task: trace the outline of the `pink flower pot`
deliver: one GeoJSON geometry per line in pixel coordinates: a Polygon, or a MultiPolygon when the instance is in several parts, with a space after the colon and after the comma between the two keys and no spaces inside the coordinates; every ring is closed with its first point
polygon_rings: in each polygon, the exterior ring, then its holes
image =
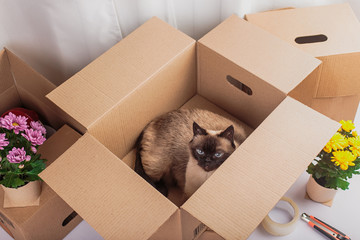
{"type": "Polygon", "coordinates": [[[317,183],[313,177],[311,176],[310,175],[306,188],[306,190],[311,200],[322,203],[328,202],[332,200],[335,196],[337,192],[337,190],[329,188],[324,187],[317,183]]]}

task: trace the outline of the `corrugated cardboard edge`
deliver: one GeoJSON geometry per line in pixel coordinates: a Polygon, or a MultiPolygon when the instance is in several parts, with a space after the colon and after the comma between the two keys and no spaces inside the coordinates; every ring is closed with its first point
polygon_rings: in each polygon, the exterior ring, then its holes
{"type": "Polygon", "coordinates": [[[178,208],[144,180],[123,162],[114,155],[89,134],[86,134],[82,137],[50,166],[39,175],[52,187],[52,189],[56,192],[105,239],[113,239],[120,236],[124,239],[146,239],[156,232],[159,227],[165,222],[176,212],[178,208]],[[63,176],[60,180],[58,176],[63,176]]]}
{"type": "Polygon", "coordinates": [[[336,131],[340,125],[288,96],[227,160],[200,188],[182,207],[225,239],[246,239],[279,200],[336,131]]]}

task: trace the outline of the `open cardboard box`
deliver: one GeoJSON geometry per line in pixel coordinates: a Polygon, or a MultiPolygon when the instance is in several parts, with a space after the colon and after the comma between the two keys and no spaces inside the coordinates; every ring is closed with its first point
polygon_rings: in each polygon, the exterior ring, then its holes
{"type": "MultiPolygon", "coordinates": [[[[42,145],[39,150],[43,157],[48,160],[46,164],[49,165],[56,159],[82,135],[64,124],[64,120],[54,111],[57,107],[44,96],[54,89],[55,85],[36,72],[10,51],[6,49],[0,51],[0,112],[2,113],[14,107],[23,107],[34,110],[40,115],[41,121],[59,130],[42,145]]],[[[45,183],[42,183],[42,192],[40,198],[40,205],[35,207],[17,208],[3,208],[4,194],[3,189],[0,187],[0,225],[13,237],[20,240],[25,239],[31,239],[35,240],[46,239],[61,239],[67,235],[82,219],[74,214],[72,209],[45,183]]]]}
{"type": "Polygon", "coordinates": [[[311,77],[321,62],[315,58],[240,18],[232,16],[218,26],[197,42],[158,19],[152,18],[105,53],[48,95],[49,99],[55,103],[74,120],[72,124],[85,134],[46,170],[40,176],[82,217],[105,239],[241,239],[246,239],[305,169],[341,125],[288,96],[303,81],[311,77]],[[133,171],[135,141],[145,125],[156,116],[180,107],[199,107],[230,115],[256,129],[246,140],[186,202],[179,207],[161,194],[133,171]],[[207,231],[201,235],[208,227],[215,232],[207,231]]]}
{"type": "Polygon", "coordinates": [[[294,95],[294,97],[302,102],[337,121],[354,119],[360,99],[360,24],[349,4],[345,3],[332,5],[302,8],[273,11],[245,15],[245,17],[248,21],[262,28],[297,47],[320,59],[323,63],[317,71],[317,78],[303,82],[294,95]]]}

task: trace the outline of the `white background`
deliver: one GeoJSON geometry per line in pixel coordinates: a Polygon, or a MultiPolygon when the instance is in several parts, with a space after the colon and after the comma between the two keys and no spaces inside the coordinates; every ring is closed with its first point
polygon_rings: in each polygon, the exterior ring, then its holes
{"type": "MultiPolygon", "coordinates": [[[[234,13],[241,17],[245,14],[285,7],[302,7],[349,2],[359,19],[360,17],[360,0],[354,0],[220,0],[75,0],[63,0],[59,1],[47,0],[0,0],[0,48],[7,47],[39,72],[56,84],[60,84],[119,41],[152,16],[157,16],[197,40],[227,17],[234,13]]],[[[305,212],[321,219],[348,234],[353,240],[360,239],[359,221],[360,217],[360,176],[355,176],[351,181],[350,190],[337,192],[332,208],[304,199],[305,185],[309,174],[304,173],[284,196],[289,196],[299,205],[300,213],[305,212]]],[[[268,234],[259,226],[248,239],[326,239],[300,220],[294,232],[286,237],[273,237],[268,234]]],[[[94,240],[103,239],[84,221],[64,239],[69,240],[94,240]]],[[[1,228],[0,233],[0,240],[11,239],[1,228]]],[[[359,111],[355,123],[360,127],[359,111]]]]}
{"type": "Polygon", "coordinates": [[[0,48],[7,47],[31,66],[50,80],[58,85],[66,80],[139,26],[153,16],[157,16],[195,39],[199,38],[232,14],[238,14],[241,18],[245,14],[285,7],[301,7],[349,2],[359,18],[360,16],[360,0],[354,0],[224,0],[63,0],[59,1],[49,0],[0,0],[0,48]]]}

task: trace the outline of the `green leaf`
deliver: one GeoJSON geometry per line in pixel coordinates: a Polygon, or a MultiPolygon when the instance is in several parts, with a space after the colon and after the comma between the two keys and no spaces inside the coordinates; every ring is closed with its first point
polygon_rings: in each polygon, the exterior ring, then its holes
{"type": "Polygon", "coordinates": [[[337,179],[338,178],[333,178],[334,177],[330,178],[327,178],[326,180],[325,187],[329,188],[336,189],[338,188],[337,179]]]}
{"type": "Polygon", "coordinates": [[[40,159],[41,154],[40,156],[40,154],[35,154],[37,155],[33,156],[32,160],[35,161],[39,159],[40,159]]]}
{"type": "Polygon", "coordinates": [[[43,161],[35,161],[37,162],[32,162],[31,165],[33,168],[41,168],[45,169],[46,165],[43,161]]]}
{"type": "Polygon", "coordinates": [[[349,187],[348,189],[349,184],[348,182],[343,180],[339,178],[337,180],[337,186],[342,189],[344,190],[349,189],[349,187]]]}
{"type": "Polygon", "coordinates": [[[39,167],[33,168],[32,170],[27,172],[27,174],[34,174],[38,175],[40,173],[45,169],[41,167],[41,166],[39,167]]]}
{"type": "Polygon", "coordinates": [[[315,172],[315,178],[317,178],[318,179],[322,177],[323,176],[319,173],[321,172],[316,171],[318,172],[315,172]]]}
{"type": "Polygon", "coordinates": [[[307,171],[309,174],[313,174],[314,170],[314,166],[315,168],[314,163],[313,165],[312,163],[308,166],[307,171]]]}
{"type": "Polygon", "coordinates": [[[45,168],[46,166],[44,162],[40,161],[39,161],[35,163],[33,163],[30,165],[34,168],[31,170],[27,172],[30,174],[38,174],[42,172],[45,168]]]}
{"type": "Polygon", "coordinates": [[[13,188],[17,188],[24,185],[25,183],[23,180],[17,177],[17,178],[14,179],[11,185],[12,185],[13,188]]]}
{"type": "Polygon", "coordinates": [[[6,187],[15,188],[16,188],[25,184],[25,182],[21,179],[20,179],[19,175],[12,173],[8,173],[10,174],[6,174],[3,179],[0,183],[6,187]]]}
{"type": "Polygon", "coordinates": [[[42,179],[36,174],[26,174],[26,179],[29,181],[34,181],[42,179]]]}

